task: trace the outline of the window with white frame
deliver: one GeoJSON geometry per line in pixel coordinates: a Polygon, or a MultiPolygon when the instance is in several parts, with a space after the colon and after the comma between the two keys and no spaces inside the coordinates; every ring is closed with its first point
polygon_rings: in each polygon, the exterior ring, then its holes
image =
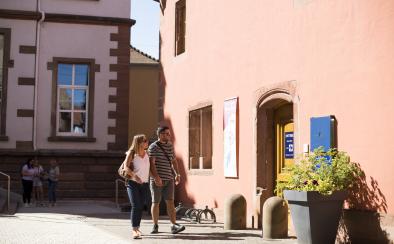
{"type": "Polygon", "coordinates": [[[212,106],[207,106],[195,110],[189,111],[189,170],[198,169],[212,169],[212,106]]]}
{"type": "Polygon", "coordinates": [[[89,64],[80,64],[58,63],[57,70],[57,110],[56,134],[59,136],[87,136],[88,127],[88,114],[89,80],[89,64]]]}

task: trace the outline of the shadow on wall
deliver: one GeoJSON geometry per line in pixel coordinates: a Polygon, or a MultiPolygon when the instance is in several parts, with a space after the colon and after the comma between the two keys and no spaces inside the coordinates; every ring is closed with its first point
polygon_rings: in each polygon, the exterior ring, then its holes
{"type": "MultiPolygon", "coordinates": [[[[186,190],[186,186],[188,179],[187,168],[186,170],[184,162],[181,156],[177,155],[175,149],[175,156],[177,160],[178,164],[179,172],[181,175],[181,180],[180,185],[176,186],[175,193],[175,200],[176,206],[180,201],[185,206],[193,206],[195,203],[195,199],[188,194],[186,190]]],[[[159,99],[158,103],[159,109],[158,108],[159,114],[159,125],[162,126],[164,125],[169,127],[172,134],[172,141],[174,145],[176,141],[176,135],[174,132],[172,123],[170,117],[164,117],[164,106],[165,102],[166,84],[167,84],[165,75],[161,63],[160,64],[160,70],[159,93],[159,99]]],[[[160,35],[160,41],[161,37],[160,35]]],[[[161,45],[161,40],[160,44],[161,45]]]]}
{"type": "Polygon", "coordinates": [[[383,193],[380,189],[377,180],[372,177],[367,178],[365,173],[361,168],[360,164],[356,164],[363,174],[358,178],[349,191],[349,196],[347,200],[348,209],[344,211],[340,224],[339,231],[339,237],[338,239],[339,243],[386,243],[394,243],[390,241],[388,233],[382,228],[382,217],[381,213],[387,213],[387,204],[386,199],[383,193]]]}
{"type": "MultiPolygon", "coordinates": [[[[188,179],[187,168],[186,170],[184,162],[182,158],[182,157],[176,154],[176,149],[175,152],[175,156],[178,163],[178,169],[181,176],[181,180],[180,184],[176,186],[175,193],[175,200],[176,206],[181,201],[183,206],[194,206],[195,202],[195,199],[188,194],[186,190],[186,186],[188,179]]],[[[176,141],[176,135],[175,135],[171,121],[167,116],[163,122],[161,122],[161,125],[165,125],[169,127],[171,132],[172,132],[172,141],[174,145],[176,141]]]]}

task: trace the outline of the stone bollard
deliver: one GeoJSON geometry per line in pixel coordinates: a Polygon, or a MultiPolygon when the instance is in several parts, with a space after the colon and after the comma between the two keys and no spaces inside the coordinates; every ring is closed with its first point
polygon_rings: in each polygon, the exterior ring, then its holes
{"type": "Polygon", "coordinates": [[[252,224],[252,228],[256,228],[260,229],[262,228],[262,224],[263,206],[264,202],[270,197],[269,195],[269,191],[266,189],[259,187],[257,187],[257,191],[255,201],[255,209],[253,218],[254,220],[252,224]]]}
{"type": "Polygon", "coordinates": [[[224,210],[224,229],[229,230],[246,229],[246,199],[240,194],[236,194],[227,199],[225,203],[224,210]]]}
{"type": "Polygon", "coordinates": [[[267,199],[263,206],[263,218],[262,222],[263,226],[262,225],[263,231],[263,238],[267,239],[284,238],[288,237],[288,207],[286,202],[280,197],[275,196],[267,199]]]}

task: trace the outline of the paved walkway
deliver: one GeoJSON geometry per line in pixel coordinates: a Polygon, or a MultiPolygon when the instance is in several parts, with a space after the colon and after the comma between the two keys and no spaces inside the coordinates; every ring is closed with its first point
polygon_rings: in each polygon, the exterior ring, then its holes
{"type": "Polygon", "coordinates": [[[272,240],[270,241],[261,239],[261,231],[253,230],[227,231],[223,230],[223,224],[197,224],[181,221],[180,223],[186,225],[186,230],[180,234],[174,235],[170,234],[170,227],[168,218],[161,217],[162,221],[159,221],[159,233],[154,235],[149,234],[152,227],[152,223],[149,216],[145,216],[141,225],[141,230],[143,234],[143,239],[139,240],[131,240],[129,213],[121,213],[109,202],[77,201],[64,201],[59,203],[56,207],[46,207],[20,208],[18,212],[15,216],[0,216],[0,244],[14,244],[27,243],[31,244],[62,243],[84,243],[82,244],[93,243],[97,244],[104,243],[118,244],[127,243],[199,243],[204,240],[204,244],[209,243],[257,243],[264,244],[268,243],[289,244],[295,244],[296,240],[292,239],[278,240],[272,240]]]}

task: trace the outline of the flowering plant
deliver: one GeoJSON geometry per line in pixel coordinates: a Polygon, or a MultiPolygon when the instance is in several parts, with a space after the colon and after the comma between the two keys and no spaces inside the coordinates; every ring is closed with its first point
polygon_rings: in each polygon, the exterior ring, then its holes
{"type": "Polygon", "coordinates": [[[322,194],[327,195],[331,194],[335,191],[344,190],[351,186],[354,181],[361,175],[361,171],[357,164],[350,162],[350,158],[345,152],[329,149],[326,153],[321,146],[309,154],[303,157],[296,163],[287,168],[284,169],[284,176],[281,180],[277,182],[275,191],[281,196],[284,190],[311,191],[316,191],[322,194]]]}

